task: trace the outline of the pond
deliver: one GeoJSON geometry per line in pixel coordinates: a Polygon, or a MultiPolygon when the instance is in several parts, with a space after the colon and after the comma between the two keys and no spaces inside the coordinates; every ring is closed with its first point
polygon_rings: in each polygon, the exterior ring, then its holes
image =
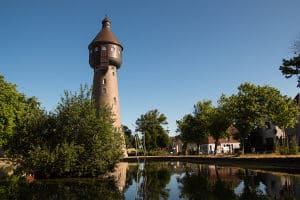
{"type": "Polygon", "coordinates": [[[151,200],[162,199],[220,199],[224,200],[228,199],[300,199],[300,175],[277,172],[226,166],[194,163],[174,162],[143,162],[141,163],[121,163],[119,166],[120,170],[115,173],[115,179],[70,179],[38,180],[33,183],[28,183],[21,177],[16,176],[7,178],[0,179],[0,198],[3,199],[137,199],[147,199],[151,200]]]}

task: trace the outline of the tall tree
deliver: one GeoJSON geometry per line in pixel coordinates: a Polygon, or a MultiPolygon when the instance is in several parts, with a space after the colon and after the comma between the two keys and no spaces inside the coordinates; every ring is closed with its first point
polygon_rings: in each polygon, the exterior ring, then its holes
{"type": "Polygon", "coordinates": [[[113,123],[114,122],[110,108],[102,107],[99,111],[100,115],[97,115],[96,109],[91,97],[90,89],[86,86],[80,88],[80,91],[74,93],[66,91],[54,113],[50,113],[43,121],[38,121],[42,118],[37,118],[37,124],[35,120],[29,123],[31,129],[21,127],[20,132],[15,134],[14,141],[22,141],[13,143],[19,144],[25,148],[18,148],[14,151],[15,155],[21,155],[24,161],[23,166],[35,174],[36,177],[66,177],[97,176],[113,169],[115,164],[121,155],[120,139],[121,135],[118,129],[114,128],[113,123]]]}
{"type": "Polygon", "coordinates": [[[38,123],[37,119],[43,112],[40,107],[40,105],[36,98],[34,97],[27,98],[23,93],[18,92],[15,84],[12,84],[5,81],[4,77],[0,74],[0,147],[7,145],[7,144],[17,132],[24,131],[28,133],[28,129],[33,126],[34,126],[38,123]]]}
{"type": "Polygon", "coordinates": [[[131,128],[130,130],[126,125],[122,125],[122,127],[124,134],[126,147],[129,148],[135,147],[135,139],[133,135],[132,134],[131,128]]]}
{"type": "Polygon", "coordinates": [[[195,143],[197,144],[197,148],[198,154],[200,149],[200,145],[209,135],[210,116],[213,111],[212,102],[209,100],[203,100],[205,101],[200,101],[195,104],[194,106],[194,110],[192,114],[189,114],[183,117],[183,119],[177,121],[177,125],[178,127],[177,131],[180,133],[181,137],[185,143],[195,143]]]}
{"type": "Polygon", "coordinates": [[[183,150],[186,155],[186,148],[188,143],[194,143],[194,139],[196,138],[197,130],[196,125],[196,121],[194,116],[190,114],[186,114],[181,120],[178,120],[176,121],[177,125],[177,132],[181,135],[179,135],[181,140],[184,142],[183,146],[183,150]]]}
{"type": "Polygon", "coordinates": [[[292,58],[288,59],[283,59],[282,64],[279,68],[279,69],[286,78],[290,78],[294,76],[296,76],[298,80],[297,88],[298,87],[300,87],[300,40],[296,40],[293,46],[294,52],[296,56],[292,58]]]}
{"type": "Polygon", "coordinates": [[[208,129],[209,129],[209,134],[215,141],[215,148],[214,152],[215,156],[217,152],[217,148],[219,144],[219,139],[227,137],[230,137],[228,130],[231,124],[230,117],[229,119],[228,115],[224,109],[223,109],[220,104],[219,107],[213,109],[210,116],[210,121],[208,129]]]}
{"type": "Polygon", "coordinates": [[[164,148],[168,146],[169,142],[169,138],[167,133],[163,126],[167,124],[167,119],[165,115],[161,113],[156,109],[155,110],[151,110],[146,113],[141,115],[136,121],[136,131],[138,131],[142,133],[145,141],[146,149],[149,150],[155,150],[159,148],[164,148]]]}
{"type": "Polygon", "coordinates": [[[289,98],[280,94],[280,92],[275,88],[268,86],[257,86],[253,84],[249,83],[242,83],[238,88],[238,93],[233,95],[229,97],[222,95],[220,102],[227,113],[231,113],[229,116],[232,121],[234,126],[239,130],[240,134],[240,139],[242,150],[244,150],[244,141],[248,139],[252,130],[256,128],[265,126],[265,122],[269,121],[273,123],[282,127],[294,127],[296,120],[299,115],[299,111],[295,103],[289,98]]]}
{"type": "Polygon", "coordinates": [[[298,87],[300,87],[300,54],[298,54],[298,55],[290,59],[283,59],[282,64],[279,68],[282,73],[285,77],[286,78],[290,78],[294,76],[296,76],[298,80],[297,88],[298,87]]]}

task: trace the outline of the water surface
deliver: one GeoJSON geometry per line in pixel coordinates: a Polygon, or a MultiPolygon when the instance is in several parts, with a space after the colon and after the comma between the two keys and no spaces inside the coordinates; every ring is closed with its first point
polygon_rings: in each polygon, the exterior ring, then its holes
{"type": "Polygon", "coordinates": [[[28,183],[21,177],[16,176],[7,178],[0,179],[0,195],[1,199],[147,199],[151,200],[162,199],[220,199],[224,200],[229,199],[300,199],[300,175],[243,168],[215,165],[175,162],[142,162],[140,163],[123,163],[120,170],[114,174],[116,178],[104,179],[70,179],[38,180],[33,183],[28,183]]]}

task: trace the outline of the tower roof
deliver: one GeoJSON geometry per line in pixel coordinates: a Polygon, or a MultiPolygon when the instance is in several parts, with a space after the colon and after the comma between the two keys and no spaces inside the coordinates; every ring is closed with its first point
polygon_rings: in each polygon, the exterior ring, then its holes
{"type": "Polygon", "coordinates": [[[110,43],[118,45],[123,49],[122,45],[113,33],[110,27],[111,23],[108,17],[106,15],[105,17],[102,21],[102,27],[101,31],[100,31],[89,45],[89,49],[93,43],[110,43]]]}

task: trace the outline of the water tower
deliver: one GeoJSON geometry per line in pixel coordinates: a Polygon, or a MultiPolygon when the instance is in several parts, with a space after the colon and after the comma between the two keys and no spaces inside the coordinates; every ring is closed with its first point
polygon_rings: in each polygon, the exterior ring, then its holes
{"type": "MultiPolygon", "coordinates": [[[[117,38],[116,38],[111,29],[111,23],[107,16],[102,20],[102,28],[100,31],[89,45],[88,47],[89,51],[89,65],[93,68],[94,72],[93,87],[92,95],[95,101],[97,109],[102,106],[108,106],[112,108],[112,112],[114,115],[115,123],[114,121],[114,126],[121,129],[121,125],[120,107],[118,90],[118,86],[117,73],[122,63],[122,52],[123,48],[121,44],[117,38]]],[[[122,135],[123,140],[125,135],[122,135]]]]}

